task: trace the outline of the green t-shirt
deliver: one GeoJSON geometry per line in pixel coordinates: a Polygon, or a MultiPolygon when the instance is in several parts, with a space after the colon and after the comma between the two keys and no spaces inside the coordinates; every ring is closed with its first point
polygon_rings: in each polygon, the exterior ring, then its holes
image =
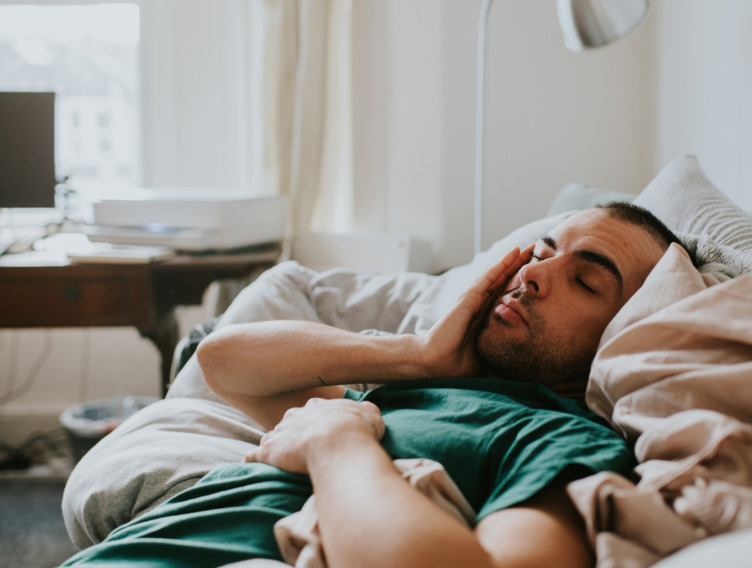
{"type": "Polygon", "coordinates": [[[382,444],[392,458],[430,458],[442,464],[478,514],[476,522],[491,513],[519,503],[535,495],[566,468],[579,465],[593,472],[608,470],[626,474],[634,465],[634,459],[621,438],[583,405],[558,396],[542,385],[495,379],[434,379],[390,385],[353,398],[371,401],[380,408],[387,428],[382,444]]]}
{"type": "MultiPolygon", "coordinates": [[[[578,403],[558,397],[541,385],[494,379],[438,379],[392,384],[363,394],[348,390],[348,398],[371,401],[380,408],[387,428],[382,445],[393,458],[426,457],[441,462],[477,513],[476,522],[491,513],[521,503],[537,493],[568,467],[580,467],[593,472],[607,470],[628,474],[635,460],[623,440],[578,403]]],[[[273,534],[274,522],[300,509],[312,492],[308,477],[292,474],[261,464],[235,463],[217,467],[194,486],[133,521],[115,530],[104,542],[84,550],[70,560],[65,566],[124,566],[183,567],[216,566],[251,558],[280,558],[273,534]]]]}

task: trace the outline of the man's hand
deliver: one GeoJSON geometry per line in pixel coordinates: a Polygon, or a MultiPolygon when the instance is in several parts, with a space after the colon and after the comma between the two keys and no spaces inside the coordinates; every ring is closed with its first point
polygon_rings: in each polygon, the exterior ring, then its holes
{"type": "Polygon", "coordinates": [[[476,336],[492,303],[518,270],[530,260],[533,244],[522,251],[518,248],[514,249],[499,262],[488,270],[467,290],[458,299],[452,308],[424,335],[418,338],[418,350],[430,377],[462,377],[481,376],[485,371],[477,357],[474,345],[476,336]]]}
{"type": "Polygon", "coordinates": [[[361,445],[370,442],[377,442],[384,436],[384,424],[378,407],[369,402],[358,402],[347,399],[324,399],[312,398],[302,407],[288,410],[279,424],[272,430],[263,436],[258,447],[253,448],[245,457],[245,461],[265,463],[293,473],[308,474],[308,463],[313,453],[325,454],[327,447],[336,447],[341,450],[343,445],[352,443],[361,445]]]}

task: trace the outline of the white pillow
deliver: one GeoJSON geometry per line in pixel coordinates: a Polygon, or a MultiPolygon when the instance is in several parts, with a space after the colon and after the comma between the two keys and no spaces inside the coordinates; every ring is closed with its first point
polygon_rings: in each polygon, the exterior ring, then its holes
{"type": "Polygon", "coordinates": [[[699,165],[695,156],[687,155],[675,159],[664,168],[637,197],[633,203],[647,208],[683,239],[687,248],[698,258],[700,271],[712,273],[721,280],[752,272],[752,219],[711,183],[699,165]]]}
{"type": "Polygon", "coordinates": [[[653,565],[653,568],[707,568],[711,566],[720,566],[724,568],[747,568],[750,564],[750,557],[752,557],[752,530],[745,530],[721,535],[706,539],[690,546],[653,565]]]}

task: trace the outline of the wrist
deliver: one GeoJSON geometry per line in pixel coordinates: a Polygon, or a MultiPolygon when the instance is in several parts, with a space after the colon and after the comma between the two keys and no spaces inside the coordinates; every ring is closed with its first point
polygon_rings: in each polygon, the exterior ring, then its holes
{"type": "Polygon", "coordinates": [[[379,356],[376,360],[383,362],[383,365],[378,365],[373,368],[372,382],[388,383],[397,381],[427,378],[431,376],[421,354],[421,337],[411,334],[402,334],[398,335],[379,337],[379,356]]]}
{"type": "Polygon", "coordinates": [[[356,461],[359,457],[375,451],[382,452],[381,446],[374,433],[363,429],[358,429],[349,431],[340,431],[332,435],[323,437],[315,437],[308,441],[305,448],[305,456],[309,474],[313,479],[319,472],[332,470],[338,467],[336,464],[356,461]]]}
{"type": "Polygon", "coordinates": [[[411,378],[417,379],[432,378],[435,376],[434,371],[427,357],[427,348],[426,336],[411,335],[407,336],[408,340],[405,346],[405,362],[405,373],[411,378]]]}

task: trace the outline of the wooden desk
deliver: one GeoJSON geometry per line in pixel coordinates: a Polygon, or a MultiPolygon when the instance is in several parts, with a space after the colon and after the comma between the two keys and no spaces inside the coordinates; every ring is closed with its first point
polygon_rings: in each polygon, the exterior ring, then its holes
{"type": "Polygon", "coordinates": [[[50,263],[33,264],[33,260],[22,265],[12,264],[12,258],[2,257],[11,261],[0,265],[0,328],[119,326],[132,326],[157,346],[161,359],[161,383],[163,395],[167,390],[174,351],[180,336],[174,308],[179,305],[201,305],[207,285],[218,279],[243,277],[255,270],[271,267],[278,258],[279,249],[251,254],[194,256],[177,256],[165,261],[146,264],[50,263]]]}

